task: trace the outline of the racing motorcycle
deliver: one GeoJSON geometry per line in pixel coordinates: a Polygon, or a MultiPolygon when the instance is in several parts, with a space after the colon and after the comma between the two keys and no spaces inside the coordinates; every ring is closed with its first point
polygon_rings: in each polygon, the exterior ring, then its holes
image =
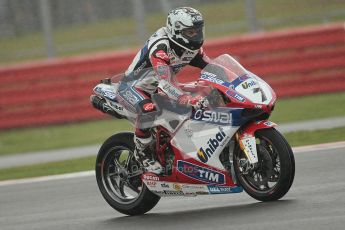
{"type": "MultiPolygon", "coordinates": [[[[204,95],[208,103],[197,109],[176,103],[172,98],[177,97],[178,91],[170,85],[159,84],[159,91],[151,96],[156,109],[152,112],[141,115],[142,124],[151,131],[154,140],[150,145],[148,153],[163,166],[163,172],[158,175],[145,171],[133,155],[135,147],[132,131],[117,133],[105,140],[98,153],[95,167],[97,183],[101,193],[109,205],[121,213],[128,215],[137,215],[146,213],[156,205],[162,196],[189,196],[240,193],[244,190],[252,197],[260,201],[273,201],[282,198],[289,190],[294,180],[295,164],[292,149],[284,137],[275,129],[276,124],[268,120],[276,102],[276,96],[273,90],[264,80],[247,70],[229,55],[221,55],[204,68],[196,81],[185,83],[175,82],[180,92],[193,95],[204,95]]],[[[134,123],[137,116],[134,110],[125,101],[137,99],[126,89],[136,83],[119,81],[119,76],[110,79],[102,80],[95,88],[91,100],[93,106],[103,112],[120,119],[124,118],[134,123]]],[[[141,75],[154,74],[152,70],[141,70],[141,75]]]]}

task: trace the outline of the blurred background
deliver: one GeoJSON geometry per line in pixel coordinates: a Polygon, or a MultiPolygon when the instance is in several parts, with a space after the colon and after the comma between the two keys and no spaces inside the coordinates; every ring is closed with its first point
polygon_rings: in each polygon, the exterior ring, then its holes
{"type": "Polygon", "coordinates": [[[200,10],[205,17],[207,39],[230,35],[268,31],[291,27],[299,27],[307,25],[326,24],[344,21],[345,17],[344,0],[215,0],[211,1],[203,0],[176,1],[162,0],[34,0],[29,1],[17,0],[0,0],[0,63],[11,63],[26,60],[41,59],[47,57],[59,57],[91,52],[121,49],[139,46],[158,28],[164,25],[168,11],[179,6],[191,6],[200,10]]]}
{"type": "MultiPolygon", "coordinates": [[[[199,10],[204,16],[206,33],[205,51],[212,58],[224,53],[229,53],[234,56],[247,68],[261,77],[271,85],[278,95],[278,101],[271,119],[288,127],[296,127],[284,133],[292,146],[339,141],[344,141],[345,125],[345,34],[344,28],[345,16],[345,0],[191,0],[187,1],[147,0],[0,0],[0,180],[73,172],[92,169],[99,144],[112,134],[124,130],[132,130],[132,126],[126,121],[113,119],[92,107],[89,100],[93,88],[99,80],[124,71],[131,62],[136,52],[153,32],[165,25],[167,13],[172,9],[181,6],[190,6],[199,10]]],[[[187,69],[183,76],[197,76],[195,71],[187,69]]]]}

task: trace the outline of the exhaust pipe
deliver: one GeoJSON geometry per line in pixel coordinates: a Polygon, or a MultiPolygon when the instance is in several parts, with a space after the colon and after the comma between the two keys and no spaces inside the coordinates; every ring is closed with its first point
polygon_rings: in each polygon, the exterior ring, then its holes
{"type": "Polygon", "coordinates": [[[123,116],[119,114],[112,108],[107,104],[105,99],[102,98],[95,95],[91,95],[90,98],[91,103],[93,106],[95,108],[103,112],[104,113],[108,114],[117,118],[120,119],[124,118],[123,116]]]}

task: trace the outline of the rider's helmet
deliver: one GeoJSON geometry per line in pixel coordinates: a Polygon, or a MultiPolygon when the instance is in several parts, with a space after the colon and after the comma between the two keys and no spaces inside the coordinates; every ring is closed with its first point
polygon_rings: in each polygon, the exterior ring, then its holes
{"type": "Polygon", "coordinates": [[[202,16],[200,12],[190,7],[181,7],[171,11],[168,15],[167,20],[166,26],[167,30],[167,34],[170,40],[179,46],[183,48],[191,51],[195,51],[199,49],[202,45],[204,40],[204,21],[202,16]]]}

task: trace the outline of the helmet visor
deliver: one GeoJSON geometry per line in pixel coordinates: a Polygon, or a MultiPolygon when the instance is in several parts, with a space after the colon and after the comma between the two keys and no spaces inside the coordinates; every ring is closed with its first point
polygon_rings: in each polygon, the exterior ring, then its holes
{"type": "Polygon", "coordinates": [[[204,27],[202,26],[196,26],[192,27],[186,28],[181,31],[182,36],[189,41],[196,42],[203,42],[204,36],[204,27]]]}

